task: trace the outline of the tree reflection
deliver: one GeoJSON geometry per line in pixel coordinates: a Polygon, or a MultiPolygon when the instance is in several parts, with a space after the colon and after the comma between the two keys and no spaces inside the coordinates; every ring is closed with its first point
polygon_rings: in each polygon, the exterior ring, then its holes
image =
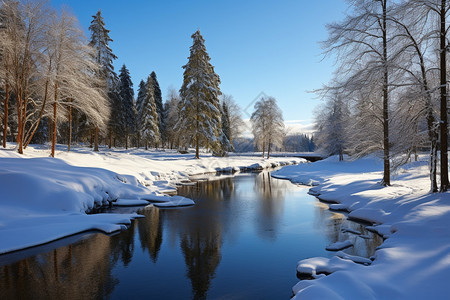
{"type": "Polygon", "coordinates": [[[110,238],[102,234],[95,234],[88,241],[84,240],[75,246],[71,245],[59,248],[49,252],[21,260],[8,266],[0,267],[0,290],[2,299],[77,299],[108,298],[118,281],[111,274],[112,263],[110,259],[110,238]]]}
{"type": "Polygon", "coordinates": [[[163,214],[161,214],[159,209],[154,207],[149,207],[140,212],[145,214],[145,219],[143,219],[138,222],[139,234],[142,249],[147,249],[149,253],[151,259],[155,264],[158,258],[158,254],[160,250],[163,239],[162,226],[162,218],[163,214]]]}
{"type": "Polygon", "coordinates": [[[285,194],[284,182],[277,181],[274,183],[269,172],[265,171],[258,174],[255,178],[253,189],[255,193],[259,194],[258,208],[259,212],[256,216],[256,222],[259,235],[266,238],[275,239],[278,233],[280,220],[283,214],[285,194]]]}
{"type": "Polygon", "coordinates": [[[220,250],[221,246],[220,232],[215,232],[205,226],[203,229],[198,228],[198,230],[182,237],[180,246],[184,255],[187,268],[187,275],[190,279],[193,291],[193,299],[205,299],[212,279],[214,278],[216,269],[221,260],[221,254],[220,250]]]}
{"type": "Polygon", "coordinates": [[[205,299],[211,283],[221,259],[222,234],[224,230],[228,225],[229,221],[233,216],[224,213],[224,208],[235,193],[233,180],[229,178],[218,181],[212,181],[200,182],[193,188],[180,189],[179,194],[199,200],[195,210],[187,210],[179,216],[177,224],[174,228],[179,229],[180,239],[180,246],[184,256],[187,269],[187,276],[190,280],[192,286],[194,299],[205,299]]]}
{"type": "Polygon", "coordinates": [[[126,230],[118,234],[111,237],[111,251],[112,251],[111,255],[114,263],[120,258],[125,267],[131,262],[134,251],[134,242],[136,223],[137,222],[133,221],[130,227],[126,230]]]}

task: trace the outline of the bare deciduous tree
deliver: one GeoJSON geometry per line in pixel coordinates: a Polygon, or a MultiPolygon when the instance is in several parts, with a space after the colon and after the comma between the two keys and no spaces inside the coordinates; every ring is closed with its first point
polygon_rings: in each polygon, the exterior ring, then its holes
{"type": "Polygon", "coordinates": [[[284,134],[284,125],[282,113],[277,104],[275,98],[271,97],[264,98],[255,103],[255,110],[250,119],[255,142],[256,145],[262,149],[264,158],[265,150],[267,146],[267,158],[269,158],[272,145],[275,146],[281,147],[282,145],[284,134]]]}

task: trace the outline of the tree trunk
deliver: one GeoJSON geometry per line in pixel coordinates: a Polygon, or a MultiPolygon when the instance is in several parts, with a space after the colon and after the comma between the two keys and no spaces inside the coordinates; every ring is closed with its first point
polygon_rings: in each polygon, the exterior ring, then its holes
{"type": "Polygon", "coordinates": [[[4,123],[3,142],[3,148],[6,148],[7,135],[8,123],[8,111],[9,93],[9,86],[7,83],[5,86],[5,91],[4,110],[4,123]]]}
{"type": "Polygon", "coordinates": [[[99,151],[98,144],[98,128],[96,125],[95,129],[94,140],[94,151],[98,152],[99,151]]]}
{"type": "Polygon", "coordinates": [[[18,126],[18,130],[16,138],[18,152],[19,154],[23,154],[22,141],[21,142],[22,136],[22,132],[23,128],[22,123],[22,110],[21,106],[22,104],[21,97],[21,93],[19,93],[16,95],[17,101],[17,112],[18,126]]]}
{"type": "Polygon", "coordinates": [[[125,138],[125,147],[127,151],[128,148],[128,131],[126,131],[125,138]]]}
{"type": "Polygon", "coordinates": [[[199,159],[199,141],[198,132],[196,135],[196,151],[195,158],[198,159],[199,159]]]}
{"type": "Polygon", "coordinates": [[[267,159],[271,158],[270,157],[271,144],[270,140],[268,144],[267,159]]]}
{"type": "Polygon", "coordinates": [[[264,158],[265,154],[265,143],[263,140],[262,151],[262,158],[264,158]]]}
{"type": "Polygon", "coordinates": [[[56,136],[57,132],[56,133],[57,119],[57,91],[58,87],[56,83],[55,85],[55,90],[53,108],[53,125],[52,142],[51,153],[51,157],[54,157],[55,155],[56,136]]]}
{"type": "Polygon", "coordinates": [[[113,130],[109,129],[109,145],[108,146],[110,150],[112,147],[112,131],[113,130]]]}
{"type": "Polygon", "coordinates": [[[389,117],[388,108],[389,110],[388,101],[388,81],[387,50],[387,26],[386,22],[387,18],[387,0],[382,0],[383,12],[382,22],[383,40],[383,60],[384,65],[383,84],[383,131],[384,165],[384,171],[383,176],[382,185],[389,186],[390,184],[390,164],[389,125],[389,117]]]}
{"type": "Polygon", "coordinates": [[[72,107],[69,103],[68,118],[68,127],[69,125],[68,132],[68,151],[70,151],[72,138],[72,107]]]}
{"type": "MultiPolygon", "coordinates": [[[[44,96],[44,97],[41,109],[39,115],[38,119],[31,133],[28,137],[24,145],[24,149],[28,146],[32,139],[39,126],[41,120],[43,116],[46,104],[47,99],[48,87],[49,82],[47,81],[45,85],[44,96]]],[[[48,133],[51,135],[51,132],[48,133]]]]}
{"type": "Polygon", "coordinates": [[[446,51],[447,53],[446,44],[446,0],[441,0],[440,17],[441,26],[440,27],[440,120],[440,157],[441,155],[440,174],[441,179],[440,188],[440,192],[447,192],[449,183],[448,174],[448,155],[447,150],[448,136],[447,99],[447,90],[446,67],[446,51]]]}

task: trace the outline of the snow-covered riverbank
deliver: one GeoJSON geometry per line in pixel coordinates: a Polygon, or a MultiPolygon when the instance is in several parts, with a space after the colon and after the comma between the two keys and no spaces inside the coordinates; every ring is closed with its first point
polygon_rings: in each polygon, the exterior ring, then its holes
{"type": "Polygon", "coordinates": [[[97,153],[80,148],[70,152],[57,151],[57,158],[49,158],[47,149],[28,148],[23,156],[18,154],[12,149],[0,151],[0,254],[49,242],[70,235],[89,230],[98,230],[108,233],[125,228],[137,214],[103,214],[87,215],[86,211],[98,206],[113,204],[122,205],[141,205],[153,202],[165,202],[160,206],[181,206],[194,204],[192,200],[179,197],[169,197],[162,193],[176,191],[176,184],[188,181],[190,176],[219,171],[236,171],[248,169],[258,169],[301,162],[301,159],[289,158],[275,158],[267,160],[255,157],[240,157],[218,158],[205,154],[197,161],[192,154],[179,154],[174,151],[116,150],[103,149],[97,153]]]}
{"type": "Polygon", "coordinates": [[[382,161],[371,157],[365,158],[355,161],[338,162],[336,156],[319,162],[286,167],[273,173],[274,177],[288,179],[296,183],[316,185],[310,191],[324,201],[339,203],[334,207],[350,211],[349,218],[366,220],[374,224],[371,228],[386,238],[375,254],[375,260],[368,266],[337,257],[329,258],[314,258],[300,261],[297,270],[303,272],[309,272],[318,279],[300,281],[293,289],[296,299],[446,299],[450,292],[447,277],[450,272],[450,193],[429,194],[430,186],[428,176],[428,163],[424,161],[413,162],[404,166],[395,174],[391,187],[383,187],[378,184],[382,177],[382,161]],[[331,275],[318,274],[324,272],[331,275]]]}

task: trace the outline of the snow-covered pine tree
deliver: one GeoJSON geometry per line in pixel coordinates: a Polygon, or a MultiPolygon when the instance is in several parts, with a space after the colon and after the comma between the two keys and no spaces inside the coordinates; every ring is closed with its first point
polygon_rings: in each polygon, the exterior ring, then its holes
{"type": "Polygon", "coordinates": [[[140,147],[141,137],[142,126],[141,117],[146,96],[147,91],[146,90],[146,84],[144,80],[141,80],[139,84],[138,93],[136,101],[136,121],[137,145],[138,149],[140,147]]]}
{"type": "Polygon", "coordinates": [[[158,117],[159,123],[158,125],[161,138],[164,132],[164,126],[165,128],[164,119],[164,110],[161,91],[157,78],[156,74],[153,70],[150,75],[152,78],[155,101],[158,117]]]}
{"type": "Polygon", "coordinates": [[[125,146],[128,150],[128,145],[129,135],[134,133],[134,126],[135,122],[134,117],[134,95],[133,84],[129,72],[124,63],[120,71],[119,78],[120,79],[119,92],[122,103],[122,116],[121,116],[124,132],[125,142],[125,146]]]}
{"type": "MultiPolygon", "coordinates": [[[[89,27],[91,34],[90,46],[95,49],[95,59],[101,66],[98,76],[99,78],[103,79],[105,91],[109,94],[114,85],[115,80],[117,80],[117,75],[114,71],[113,60],[118,58],[113,54],[112,50],[109,46],[109,43],[113,41],[109,35],[110,30],[105,28],[105,24],[103,18],[101,14],[101,10],[99,10],[96,15],[92,16],[93,18],[89,27]]],[[[94,151],[98,151],[98,129],[96,126],[95,131],[95,138],[94,151]]],[[[113,104],[111,100],[111,104],[113,104]]]]}
{"type": "Polygon", "coordinates": [[[198,29],[191,37],[193,38],[193,44],[190,48],[190,56],[187,64],[183,66],[184,72],[183,77],[183,84],[180,90],[181,100],[180,120],[177,124],[177,128],[183,128],[186,134],[191,137],[191,144],[195,145],[196,151],[195,157],[199,159],[199,147],[202,146],[213,149],[217,149],[219,143],[221,121],[220,118],[220,105],[218,97],[221,93],[219,88],[220,80],[219,76],[214,72],[214,68],[210,63],[210,58],[206,50],[203,37],[198,29]]]}
{"type": "Polygon", "coordinates": [[[222,155],[226,155],[226,152],[233,151],[234,151],[234,147],[231,143],[231,136],[230,119],[229,110],[227,105],[226,102],[222,102],[221,111],[221,119],[222,121],[221,126],[222,124],[221,129],[222,132],[220,137],[221,153],[222,155]]]}
{"type": "Polygon", "coordinates": [[[160,139],[159,125],[158,118],[153,87],[153,80],[151,76],[149,76],[146,83],[145,88],[146,88],[145,97],[142,103],[140,112],[139,117],[141,136],[145,141],[145,146],[147,150],[148,144],[152,143],[156,146],[160,139]]]}
{"type": "Polygon", "coordinates": [[[108,120],[108,128],[109,148],[116,145],[117,138],[125,135],[124,127],[123,106],[121,97],[120,92],[120,84],[119,80],[113,80],[107,94],[108,98],[111,108],[111,116],[108,120]]]}

